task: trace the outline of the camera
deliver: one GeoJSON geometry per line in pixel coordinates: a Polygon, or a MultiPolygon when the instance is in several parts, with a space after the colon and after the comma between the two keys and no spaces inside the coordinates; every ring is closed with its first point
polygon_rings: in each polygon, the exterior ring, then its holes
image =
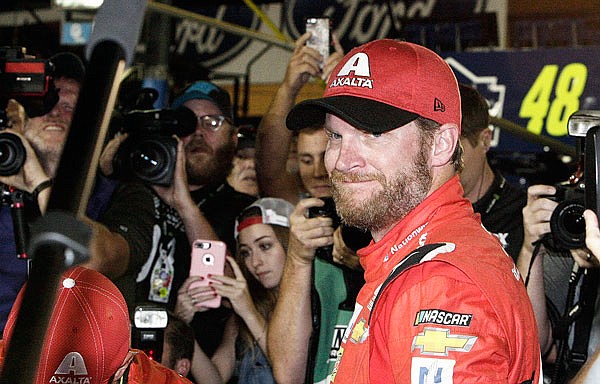
{"type": "MultiPolygon", "coordinates": [[[[319,217],[327,217],[331,218],[333,222],[332,226],[335,230],[340,224],[341,220],[336,211],[335,205],[334,201],[332,197],[324,197],[320,198],[326,203],[322,206],[316,207],[312,207],[308,208],[308,218],[319,217]]],[[[332,253],[333,251],[333,245],[318,248],[315,253],[315,256],[320,258],[326,261],[333,262],[333,257],[332,253]]]]}
{"type": "MultiPolygon", "coordinates": [[[[334,230],[341,225],[342,225],[341,233],[343,241],[347,247],[355,251],[368,245],[372,238],[369,233],[355,227],[348,226],[341,223],[341,219],[337,213],[334,201],[332,197],[321,197],[325,204],[319,207],[312,207],[308,208],[308,217],[330,217],[332,220],[332,226],[334,230]]],[[[315,256],[329,262],[333,262],[333,245],[321,247],[316,250],[315,256]]]]}
{"type": "Polygon", "coordinates": [[[9,132],[1,132],[9,126],[5,108],[9,99],[16,99],[24,108],[29,117],[41,116],[49,112],[58,101],[58,95],[52,79],[53,65],[49,61],[27,57],[25,47],[0,47],[0,101],[2,110],[0,111],[0,176],[9,176],[17,173],[24,163],[26,158],[26,151],[19,137],[9,132]]]}
{"type": "Polygon", "coordinates": [[[152,359],[158,362],[161,362],[164,338],[164,331],[168,324],[168,314],[165,309],[158,307],[141,305],[135,308],[132,335],[132,347],[143,351],[152,359]]]}
{"type": "Polygon", "coordinates": [[[598,214],[599,201],[597,191],[600,180],[599,173],[600,167],[598,154],[600,143],[600,111],[582,110],[574,113],[569,117],[568,124],[569,135],[577,138],[578,151],[580,158],[580,164],[577,173],[572,175],[568,183],[555,185],[556,195],[544,197],[560,202],[553,212],[550,220],[551,236],[547,239],[546,244],[549,248],[561,251],[585,247],[585,222],[583,215],[584,209],[589,208],[598,214]]]}
{"type": "Polygon", "coordinates": [[[0,128],[0,172],[0,176],[9,176],[17,173],[26,161],[26,151],[19,137],[13,133],[1,131],[4,128],[0,128]]]}
{"type": "Polygon", "coordinates": [[[556,249],[563,250],[582,248],[585,244],[585,222],[583,217],[583,213],[585,209],[585,186],[582,184],[569,185],[561,184],[555,184],[556,192],[553,196],[546,197],[559,203],[551,215],[550,224],[553,244],[550,245],[556,249]]]}
{"type": "Polygon", "coordinates": [[[173,136],[187,136],[195,131],[197,119],[194,113],[186,107],[174,109],[135,110],[128,112],[123,116],[122,127],[122,132],[130,134],[120,146],[113,160],[113,177],[124,180],[135,178],[150,184],[166,186],[170,185],[173,179],[177,155],[177,141],[173,136]]]}

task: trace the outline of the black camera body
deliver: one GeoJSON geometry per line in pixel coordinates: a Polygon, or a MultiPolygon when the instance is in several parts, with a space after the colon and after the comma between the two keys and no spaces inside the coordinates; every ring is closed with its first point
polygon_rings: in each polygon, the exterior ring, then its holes
{"type": "Polygon", "coordinates": [[[53,87],[52,77],[53,69],[52,64],[46,60],[27,57],[25,47],[0,47],[0,95],[5,99],[14,98],[18,100],[23,97],[45,97],[53,87]]]}
{"type": "Polygon", "coordinates": [[[177,109],[132,110],[123,116],[123,125],[121,131],[129,135],[120,146],[113,160],[113,177],[123,180],[129,180],[136,178],[146,183],[157,185],[167,186],[172,183],[177,156],[177,141],[173,136],[183,137],[193,133],[196,127],[197,118],[191,110],[185,107],[181,107],[177,109]]]}
{"type": "Polygon", "coordinates": [[[559,203],[553,212],[550,221],[552,240],[551,248],[562,250],[581,248],[585,245],[585,221],[583,217],[583,213],[585,209],[585,185],[582,183],[572,185],[568,184],[555,184],[556,191],[555,195],[546,197],[559,203]]]}
{"type": "MultiPolygon", "coordinates": [[[[310,207],[308,210],[308,217],[330,217],[332,220],[332,226],[335,231],[340,225],[342,226],[341,233],[342,238],[346,246],[354,251],[355,251],[368,245],[372,238],[370,234],[358,228],[349,226],[343,224],[341,219],[337,213],[335,203],[332,197],[321,197],[325,204],[319,207],[310,207]]],[[[329,262],[333,262],[333,245],[322,247],[316,250],[315,256],[329,262]]]]}
{"type": "MultiPolygon", "coordinates": [[[[323,206],[313,207],[308,208],[308,218],[319,217],[328,217],[332,219],[332,226],[334,230],[341,224],[341,220],[337,213],[334,201],[332,197],[321,197],[320,199],[324,201],[325,204],[323,206]]],[[[319,258],[329,262],[333,262],[333,244],[328,246],[318,248],[315,253],[315,256],[319,258]]]]}
{"type": "Polygon", "coordinates": [[[577,174],[573,175],[568,183],[555,185],[556,195],[544,197],[560,202],[552,214],[550,222],[551,230],[551,236],[546,240],[546,245],[558,251],[565,251],[585,247],[585,222],[583,215],[585,208],[590,209],[599,214],[600,202],[597,191],[600,184],[600,111],[582,110],[574,113],[569,117],[568,124],[569,135],[577,138],[577,150],[580,157],[580,166],[577,174]]]}
{"type": "MultiPolygon", "coordinates": [[[[25,47],[0,47],[0,105],[2,109],[0,113],[0,132],[8,127],[8,121],[5,109],[8,99],[16,99],[24,108],[29,117],[40,116],[49,112],[59,99],[52,79],[53,67],[49,61],[27,57],[25,47]]],[[[26,151],[19,137],[11,133],[5,132],[0,133],[0,176],[9,176],[17,173],[24,163],[26,158],[26,151]]]]}

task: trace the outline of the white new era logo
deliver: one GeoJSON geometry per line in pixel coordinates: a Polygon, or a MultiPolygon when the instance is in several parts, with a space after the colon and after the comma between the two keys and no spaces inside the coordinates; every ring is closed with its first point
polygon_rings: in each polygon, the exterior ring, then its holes
{"type": "Polygon", "coordinates": [[[49,383],[74,383],[83,384],[91,382],[89,377],[83,377],[75,378],[75,381],[69,378],[65,378],[64,375],[75,376],[87,376],[88,374],[84,360],[81,354],[77,352],[69,352],[64,358],[49,381],[49,383]]]}

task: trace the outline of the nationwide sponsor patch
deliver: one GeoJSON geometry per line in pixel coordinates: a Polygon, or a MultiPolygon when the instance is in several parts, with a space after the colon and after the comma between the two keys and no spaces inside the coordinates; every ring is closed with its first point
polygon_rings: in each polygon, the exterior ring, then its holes
{"type": "Polygon", "coordinates": [[[471,314],[457,313],[446,311],[439,309],[422,309],[417,312],[415,317],[414,326],[421,324],[434,324],[450,326],[460,326],[467,327],[470,325],[473,315],[471,314]]]}
{"type": "Polygon", "coordinates": [[[469,352],[477,340],[477,336],[451,334],[449,329],[425,327],[423,331],[414,337],[412,345],[412,351],[419,349],[423,355],[448,356],[449,351],[464,352],[469,352]]]}

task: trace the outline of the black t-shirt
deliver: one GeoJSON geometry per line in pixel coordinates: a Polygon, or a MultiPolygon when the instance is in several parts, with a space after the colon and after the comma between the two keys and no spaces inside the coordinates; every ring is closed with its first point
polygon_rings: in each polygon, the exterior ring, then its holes
{"type": "Polygon", "coordinates": [[[131,314],[135,305],[135,294],[136,288],[135,279],[140,269],[146,260],[150,251],[152,228],[154,221],[153,193],[144,183],[122,183],[115,192],[111,199],[107,209],[103,214],[100,220],[109,229],[123,236],[130,246],[130,258],[127,270],[123,276],[113,280],[124,296],[131,314]]]}
{"type": "Polygon", "coordinates": [[[473,204],[474,211],[480,213],[482,222],[486,229],[498,237],[504,248],[516,263],[523,240],[524,233],[522,211],[527,202],[527,197],[526,192],[512,185],[501,175],[495,171],[495,177],[492,185],[483,197],[473,204]]]}

